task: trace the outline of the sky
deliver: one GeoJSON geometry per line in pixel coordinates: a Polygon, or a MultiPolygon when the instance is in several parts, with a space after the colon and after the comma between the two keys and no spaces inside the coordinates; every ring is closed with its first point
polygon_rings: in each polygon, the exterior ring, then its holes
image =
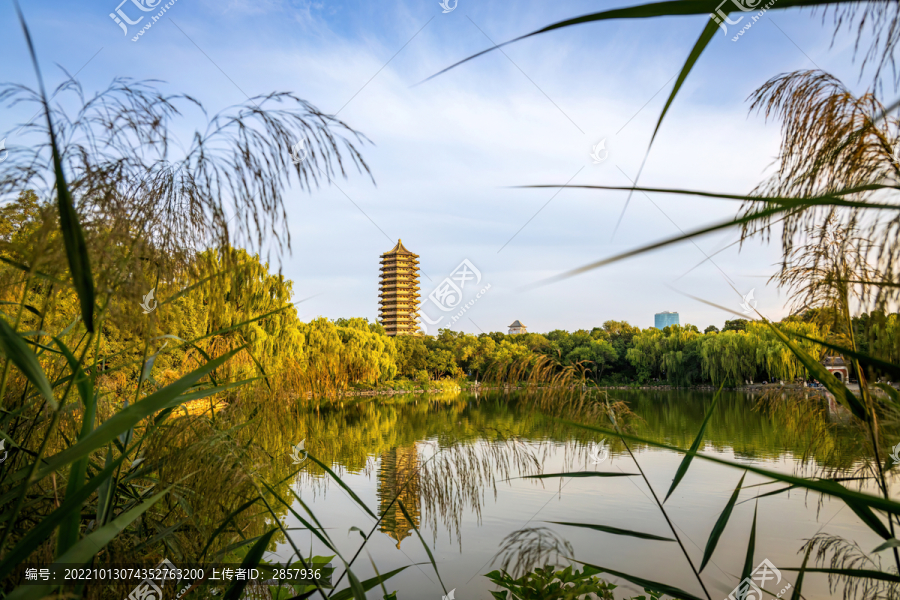
{"type": "MultiPolygon", "coordinates": [[[[290,91],[343,121],[372,141],[361,147],[374,179],[353,172],[308,194],[293,186],[285,195],[292,251],[269,261],[292,282],[300,318],[377,317],[379,257],[400,240],[420,257],[422,296],[424,300],[467,260],[479,275],[460,289],[463,304],[445,312],[430,299],[423,308],[433,326],[475,333],[505,330],[517,318],[533,331],[590,329],[608,320],[625,320],[642,328],[652,326],[655,312],[678,311],[682,323],[719,326],[736,316],[688,297],[696,296],[741,313],[742,296],[753,290],[758,311],[775,320],[788,315],[785,294],[767,282],[780,258],[780,244],[753,240],[739,246],[736,230],[701,237],[550,284],[543,281],[570,269],[731,217],[739,209],[735,202],[653,193],[634,193],[623,216],[627,192],[571,189],[522,189],[530,184],[631,186],[646,156],[640,185],[746,194],[775,170],[781,123],[749,112],[748,96],[771,77],[801,69],[824,69],[860,93],[868,81],[853,53],[854,36],[833,33],[830,19],[802,10],[769,10],[734,43],[731,38],[750,19],[717,34],[686,80],[647,155],[652,133],[677,75],[706,22],[705,16],[591,23],[544,34],[502,48],[424,82],[445,67],[486,48],[566,18],[628,5],[622,2],[460,1],[446,14],[437,0],[323,3],[287,0],[179,0],[134,43],[131,39],[149,18],[124,32],[110,17],[118,0],[87,0],[78,2],[22,2],[49,89],[73,74],[89,93],[104,89],[115,77],[158,80],[161,91],[194,95],[211,115],[271,91],[290,91]]],[[[35,87],[36,81],[11,1],[0,3],[3,48],[0,81],[35,87]]],[[[0,106],[0,132],[13,132],[32,116],[22,106],[0,106]]],[[[186,111],[178,125],[185,136],[206,125],[202,114],[186,111]]],[[[129,0],[120,9],[133,20],[143,13],[129,0]]],[[[29,141],[7,137],[9,151],[29,141]]]]}

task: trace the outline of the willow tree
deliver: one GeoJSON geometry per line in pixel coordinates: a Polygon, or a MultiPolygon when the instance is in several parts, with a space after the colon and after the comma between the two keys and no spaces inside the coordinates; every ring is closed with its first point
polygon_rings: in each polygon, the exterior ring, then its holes
{"type": "Polygon", "coordinates": [[[745,331],[722,331],[724,332],[706,334],[702,340],[700,352],[704,376],[710,379],[714,385],[718,385],[724,381],[728,385],[741,385],[748,381],[756,378],[757,368],[755,340],[748,336],[745,331]]]}
{"type": "Polygon", "coordinates": [[[651,376],[659,374],[662,351],[661,343],[664,334],[661,330],[654,328],[647,328],[634,335],[632,339],[632,347],[627,350],[626,356],[629,362],[638,369],[639,373],[643,371],[651,376]]]}

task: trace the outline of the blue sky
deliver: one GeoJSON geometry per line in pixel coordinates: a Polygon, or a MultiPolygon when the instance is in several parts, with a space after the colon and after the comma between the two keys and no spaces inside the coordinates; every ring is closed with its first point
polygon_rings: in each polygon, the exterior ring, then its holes
{"type": "MultiPolygon", "coordinates": [[[[682,323],[720,326],[730,315],[685,297],[680,291],[739,310],[740,298],[725,280],[727,275],[743,294],[754,288],[761,312],[776,319],[785,315],[784,294],[765,283],[780,255],[777,246],[754,242],[729,248],[685,275],[694,266],[737,239],[737,232],[707,236],[541,288],[529,285],[572,268],[733,215],[736,203],[636,193],[614,238],[613,231],[626,199],[626,193],[514,188],[521,185],[567,183],[625,186],[636,176],[661,109],[680,68],[703,27],[704,16],[588,24],[531,38],[480,58],[421,85],[414,84],[470,54],[561,19],[628,4],[617,2],[509,2],[460,0],[455,10],[444,15],[438,1],[317,3],[274,0],[179,0],[135,43],[109,17],[118,1],[92,0],[79,3],[27,2],[23,4],[49,88],[66,79],[56,63],[77,76],[88,93],[105,88],[113,78],[159,79],[162,91],[195,95],[211,114],[269,91],[292,91],[327,113],[334,113],[374,142],[362,150],[377,183],[357,174],[307,195],[292,188],[286,197],[293,252],[274,261],[293,282],[297,299],[316,296],[300,305],[301,318],[377,317],[379,257],[400,239],[421,257],[423,298],[466,258],[482,273],[480,287],[491,286],[452,328],[471,332],[503,330],[517,318],[533,331],[590,328],[612,318],[650,327],[655,312],[679,311],[682,323]],[[605,138],[609,157],[598,165],[590,158],[591,147],[605,138]]],[[[779,124],[748,113],[747,96],[772,76],[799,69],[824,68],[858,92],[869,80],[852,61],[854,37],[839,35],[832,44],[832,27],[808,11],[769,11],[735,43],[719,32],[694,69],[663,124],[640,180],[643,185],[746,193],[771,172],[779,143],[779,124]]],[[[10,1],[0,4],[4,56],[1,80],[34,86],[35,80],[10,1]]],[[[9,132],[32,116],[20,108],[0,107],[0,131],[9,132]]],[[[187,112],[179,124],[185,135],[204,125],[200,112],[187,112]]],[[[128,2],[122,7],[134,19],[139,12],[128,2]]],[[[10,138],[7,147],[29,142],[10,138]]],[[[475,298],[467,287],[463,300],[475,298]]]]}

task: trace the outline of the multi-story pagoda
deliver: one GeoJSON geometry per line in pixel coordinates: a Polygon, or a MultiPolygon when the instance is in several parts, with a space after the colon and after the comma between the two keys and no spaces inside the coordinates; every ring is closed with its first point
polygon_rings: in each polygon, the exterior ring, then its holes
{"type": "Polygon", "coordinates": [[[415,335],[419,329],[416,317],[419,304],[418,257],[403,246],[399,239],[398,244],[390,251],[381,255],[380,314],[380,321],[388,335],[415,335]]]}

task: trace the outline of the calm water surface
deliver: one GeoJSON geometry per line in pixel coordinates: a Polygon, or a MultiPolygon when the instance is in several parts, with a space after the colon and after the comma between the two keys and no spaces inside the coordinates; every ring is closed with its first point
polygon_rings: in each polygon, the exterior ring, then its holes
{"type": "MultiPolygon", "coordinates": [[[[354,527],[374,534],[353,567],[360,580],[374,575],[372,560],[381,573],[413,564],[386,583],[387,591],[399,590],[398,599],[441,599],[443,593],[415,530],[392,499],[398,494],[434,555],[447,590],[455,589],[456,600],[490,599],[493,586],[483,575],[500,564],[493,560],[507,534],[523,528],[547,527],[569,542],[580,560],[675,585],[699,596],[703,595],[676,544],[625,537],[550,523],[554,521],[596,523],[668,537],[672,536],[642,477],[522,479],[529,474],[582,471],[639,472],[620,440],[608,440],[610,457],[596,465],[593,451],[604,436],[567,427],[533,411],[514,396],[498,394],[382,397],[346,403],[341,409],[312,413],[296,422],[294,443],[305,437],[307,450],[332,468],[374,514],[388,513],[379,525],[347,493],[310,460],[290,487],[309,506],[345,557],[352,557],[363,540],[354,527]]],[[[821,413],[786,408],[772,415],[756,409],[758,398],[739,392],[724,392],[705,434],[705,453],[784,472],[810,474],[824,468],[840,471],[853,469],[862,449],[824,403],[821,413]]],[[[803,540],[821,531],[853,539],[868,551],[880,543],[840,501],[794,492],[760,499],[755,563],[766,558],[779,567],[798,567],[803,540]]],[[[695,563],[699,565],[710,530],[744,472],[695,459],[685,479],[665,505],[695,563]]],[[[635,415],[635,434],[681,447],[689,447],[715,394],[695,391],[615,391],[609,395],[625,402],[635,415]]],[[[736,585],[746,551],[756,495],[781,486],[750,487],[763,481],[748,473],[739,502],[703,578],[713,598],[725,598],[736,585]]],[[[659,497],[663,499],[682,457],[678,453],[637,445],[631,449],[659,497]]],[[[323,545],[287,510],[282,518],[296,546],[308,553],[328,554],[323,545]]],[[[825,580],[808,575],[803,589],[809,599],[829,596],[825,580]]],[[[269,558],[287,560],[292,552],[284,539],[269,558]]],[[[642,590],[611,577],[625,598],[642,590]]],[[[306,517],[303,507],[295,500],[293,509],[306,517]]],[[[383,598],[379,587],[368,598],[383,598]]],[[[782,571],[788,581],[795,575],[782,571]]]]}

